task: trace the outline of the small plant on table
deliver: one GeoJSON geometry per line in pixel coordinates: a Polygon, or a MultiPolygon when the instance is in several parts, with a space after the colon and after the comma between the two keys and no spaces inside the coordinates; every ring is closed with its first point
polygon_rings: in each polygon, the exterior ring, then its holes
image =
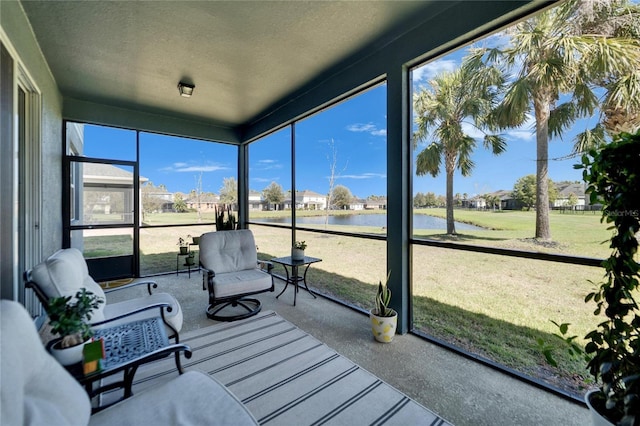
{"type": "Polygon", "coordinates": [[[188,254],[188,246],[189,244],[184,238],[180,237],[178,241],[177,245],[179,245],[180,250],[180,254],[188,254]]]}
{"type": "Polygon", "coordinates": [[[100,297],[84,289],[77,291],[73,302],[74,297],[70,296],[52,298],[46,307],[46,311],[49,317],[49,323],[52,328],[52,333],[60,335],[62,339],[59,347],[65,348],[81,344],[93,335],[93,331],[88,322],[91,319],[92,311],[98,308],[100,304],[104,302],[100,297]]]}

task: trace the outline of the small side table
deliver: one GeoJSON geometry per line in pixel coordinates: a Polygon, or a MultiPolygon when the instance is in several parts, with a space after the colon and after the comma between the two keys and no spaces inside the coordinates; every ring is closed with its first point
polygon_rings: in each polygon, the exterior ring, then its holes
{"type": "Polygon", "coordinates": [[[181,265],[187,267],[189,279],[190,277],[191,270],[193,267],[196,271],[199,267],[196,264],[194,259],[194,264],[188,264],[187,261],[188,256],[189,256],[193,255],[195,260],[195,255],[196,251],[191,251],[191,245],[193,244],[189,244],[189,248],[186,254],[180,252],[176,254],[176,275],[178,275],[180,271],[180,257],[184,257],[185,261],[184,265],[181,265]]]}
{"type": "Polygon", "coordinates": [[[304,284],[304,288],[315,298],[316,298],[315,294],[308,288],[306,281],[307,272],[311,264],[321,262],[322,259],[306,256],[301,260],[294,260],[289,256],[277,258],[271,259],[272,262],[283,265],[286,273],[286,277],[279,276],[277,277],[285,280],[285,288],[275,297],[277,298],[284,293],[290,283],[294,285],[294,307],[296,304],[296,297],[299,290],[298,282],[302,282],[304,284]],[[302,276],[299,275],[298,268],[302,266],[306,267],[302,276]],[[289,274],[288,267],[291,267],[291,274],[289,274]]]}
{"type": "MultiPolygon", "coordinates": [[[[154,317],[149,319],[136,321],[106,328],[94,328],[94,338],[104,340],[105,356],[101,370],[96,372],[84,375],[82,363],[75,364],[66,367],[78,382],[85,387],[90,399],[95,397],[106,391],[119,388],[123,388],[123,400],[132,395],[132,385],[135,374],[139,366],[175,354],[177,371],[182,374],[182,368],[179,352],[184,352],[186,358],[191,358],[191,350],[189,346],[181,343],[171,344],[167,337],[163,321],[160,317],[154,317]],[[123,380],[94,388],[94,383],[117,372],[123,372],[123,380]]],[[[106,407],[99,407],[92,408],[92,412],[96,412],[106,407]]],[[[55,339],[47,344],[48,348],[59,339],[55,339]]]]}

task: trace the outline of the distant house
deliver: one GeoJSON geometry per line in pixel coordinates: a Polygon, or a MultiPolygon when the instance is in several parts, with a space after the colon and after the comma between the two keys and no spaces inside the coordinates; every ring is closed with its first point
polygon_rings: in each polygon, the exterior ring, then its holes
{"type": "Polygon", "coordinates": [[[348,210],[365,210],[366,200],[357,198],[354,197],[350,203],[348,207],[348,210]]]}
{"type": "Polygon", "coordinates": [[[256,210],[260,211],[264,210],[268,210],[268,205],[267,201],[263,199],[261,192],[254,190],[250,190],[248,196],[249,210],[256,210]]]}
{"type": "MultiPolygon", "coordinates": [[[[77,175],[82,175],[82,191],[75,191],[83,196],[81,200],[77,200],[74,194],[74,206],[78,206],[75,218],[85,222],[118,222],[133,223],[132,215],[134,198],[133,194],[134,174],[115,165],[96,163],[83,163],[76,166],[82,172],[73,171],[77,175]],[[82,212],[79,211],[82,205],[82,212]]],[[[139,179],[141,184],[149,180],[141,175],[139,179]]],[[[71,210],[76,210],[73,206],[71,210]]]]}
{"type": "Polygon", "coordinates": [[[464,201],[468,202],[467,203],[467,207],[471,209],[483,209],[487,208],[487,204],[485,199],[480,196],[475,196],[472,198],[464,201]]]}
{"type": "Polygon", "coordinates": [[[365,199],[365,204],[364,208],[368,210],[386,210],[387,208],[387,199],[385,198],[378,198],[374,199],[370,198],[365,199]]]}
{"type": "Polygon", "coordinates": [[[500,210],[520,210],[524,207],[523,203],[513,198],[512,191],[510,190],[499,190],[491,194],[498,197],[500,201],[500,210]]]}
{"type": "Polygon", "coordinates": [[[146,210],[150,204],[154,208],[152,209],[164,213],[173,211],[173,200],[174,194],[166,190],[155,187],[151,190],[147,190],[143,188],[141,198],[142,203],[145,210],[146,210]]]}
{"type": "MultiPolygon", "coordinates": [[[[308,190],[302,191],[296,191],[295,200],[295,208],[305,210],[324,210],[327,205],[327,196],[308,190]]],[[[293,204],[290,196],[283,201],[283,205],[284,209],[291,209],[293,204]]]]}
{"type": "Polygon", "coordinates": [[[565,182],[557,182],[556,186],[558,190],[558,196],[551,207],[555,208],[580,210],[584,209],[585,203],[585,188],[583,183],[565,182]],[[574,204],[572,205],[572,197],[574,204]]]}
{"type": "Polygon", "coordinates": [[[210,212],[214,211],[216,206],[220,204],[220,197],[216,194],[208,193],[200,194],[199,201],[197,197],[191,196],[184,200],[186,205],[188,209],[198,210],[202,212],[210,212]]]}

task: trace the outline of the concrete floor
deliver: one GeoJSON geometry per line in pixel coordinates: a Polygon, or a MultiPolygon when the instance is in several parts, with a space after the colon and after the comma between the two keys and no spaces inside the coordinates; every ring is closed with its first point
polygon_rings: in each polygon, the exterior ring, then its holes
{"type": "MultiPolygon", "coordinates": [[[[432,344],[412,335],[397,335],[391,344],[377,343],[372,336],[368,317],[321,297],[315,299],[302,289],[297,296],[297,306],[293,307],[293,291],[291,285],[279,299],[274,298],[284,286],[276,279],[276,292],[258,295],[264,310],[273,310],[289,321],[446,419],[457,425],[583,425],[591,423],[588,410],[584,407],[432,344]]],[[[216,324],[205,316],[208,296],[202,289],[201,274],[193,271],[190,278],[185,273],[154,277],[159,285],[159,290],[171,293],[180,301],[184,315],[183,332],[216,324]]],[[[143,294],[143,288],[109,294],[109,300],[116,301],[136,293],[143,294]]]]}

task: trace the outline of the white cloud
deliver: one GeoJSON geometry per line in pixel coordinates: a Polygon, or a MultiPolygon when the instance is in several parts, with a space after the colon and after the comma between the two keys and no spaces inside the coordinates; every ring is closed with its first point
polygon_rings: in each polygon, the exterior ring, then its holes
{"type": "Polygon", "coordinates": [[[282,164],[280,164],[277,160],[269,159],[262,159],[264,160],[259,160],[256,169],[263,170],[261,171],[267,170],[280,169],[282,168],[282,164]]]}
{"type": "Polygon", "coordinates": [[[531,141],[535,140],[535,117],[528,113],[525,122],[517,129],[510,130],[504,133],[509,137],[515,139],[526,141],[531,141]]]}
{"type": "MultiPolygon", "coordinates": [[[[518,129],[510,129],[503,132],[504,136],[510,139],[514,139],[524,141],[531,141],[535,139],[535,135],[533,129],[535,129],[535,119],[532,115],[528,114],[524,123],[518,129]]],[[[484,139],[485,134],[470,123],[463,121],[462,126],[463,131],[475,139],[484,139]]]]}
{"type": "Polygon", "coordinates": [[[482,46],[493,47],[497,46],[500,47],[504,47],[508,45],[511,40],[511,38],[505,31],[501,31],[493,34],[487,37],[474,45],[475,46],[482,46]]]}
{"type": "Polygon", "coordinates": [[[210,172],[222,170],[228,170],[228,167],[221,166],[215,165],[209,165],[207,166],[190,166],[178,168],[173,171],[178,172],[210,172]]]}
{"type": "Polygon", "coordinates": [[[474,138],[475,139],[482,139],[485,137],[485,133],[481,131],[471,124],[467,122],[463,122],[462,125],[462,129],[464,133],[474,138]]]}
{"type": "Polygon", "coordinates": [[[518,131],[512,131],[506,132],[506,135],[510,138],[526,141],[531,141],[535,139],[535,136],[532,131],[520,130],[516,130],[518,131]]]}
{"type": "Polygon", "coordinates": [[[188,173],[189,172],[213,172],[221,170],[229,170],[229,167],[218,164],[196,165],[190,165],[184,162],[178,162],[168,166],[160,169],[161,171],[168,172],[188,173]]]}
{"type": "Polygon", "coordinates": [[[336,176],[337,179],[367,179],[382,178],[386,178],[386,174],[372,173],[364,173],[362,174],[344,175],[336,176]]]}
{"type": "Polygon", "coordinates": [[[356,124],[351,124],[346,127],[347,130],[353,132],[365,132],[370,134],[373,136],[386,136],[386,129],[378,129],[376,125],[372,123],[354,123],[356,124]]]}
{"type": "Polygon", "coordinates": [[[417,68],[412,71],[412,79],[414,84],[420,82],[427,82],[434,77],[439,74],[443,72],[449,72],[455,70],[459,65],[458,61],[447,59],[440,59],[442,60],[437,60],[424,65],[424,66],[417,68]]]}
{"type": "Polygon", "coordinates": [[[359,123],[355,124],[352,124],[347,126],[347,130],[349,131],[356,132],[370,132],[376,129],[376,127],[373,123],[361,124],[363,123],[359,123]]]}
{"type": "Polygon", "coordinates": [[[274,177],[276,178],[252,178],[251,180],[256,182],[263,183],[269,183],[280,180],[279,179],[279,177],[274,177]]]}

